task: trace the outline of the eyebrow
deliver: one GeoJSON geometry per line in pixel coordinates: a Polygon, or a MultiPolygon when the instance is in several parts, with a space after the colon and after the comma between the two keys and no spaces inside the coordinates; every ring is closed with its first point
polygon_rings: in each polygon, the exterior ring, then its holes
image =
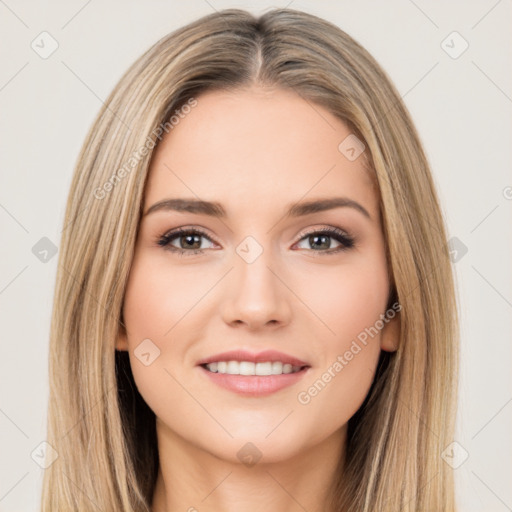
{"type": "MultiPolygon", "coordinates": [[[[223,219],[227,217],[226,211],[220,203],[188,198],[170,198],[159,201],[147,209],[143,216],[146,216],[157,211],[169,211],[186,212],[196,214],[201,214],[223,219]]],[[[362,205],[355,201],[345,197],[334,197],[332,198],[325,198],[295,203],[289,205],[285,215],[291,217],[299,217],[340,207],[347,207],[355,209],[371,220],[370,214],[362,205]]]]}

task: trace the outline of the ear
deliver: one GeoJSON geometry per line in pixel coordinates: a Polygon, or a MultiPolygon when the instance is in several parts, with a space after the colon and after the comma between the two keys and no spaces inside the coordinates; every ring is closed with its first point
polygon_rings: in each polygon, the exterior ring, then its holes
{"type": "Polygon", "coordinates": [[[123,351],[128,351],[127,333],[124,325],[121,321],[120,323],[118,333],[115,346],[116,350],[123,351]]]}
{"type": "Polygon", "coordinates": [[[382,329],[381,334],[381,349],[388,352],[394,352],[398,349],[400,336],[400,317],[399,313],[396,313],[395,316],[387,321],[382,329]]]}

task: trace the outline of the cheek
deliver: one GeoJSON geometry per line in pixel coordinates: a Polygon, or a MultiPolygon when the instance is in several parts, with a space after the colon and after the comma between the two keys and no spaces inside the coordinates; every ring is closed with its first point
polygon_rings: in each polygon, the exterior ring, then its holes
{"type": "Polygon", "coordinates": [[[177,406],[182,406],[183,398],[183,390],[179,383],[185,381],[188,361],[186,357],[193,340],[202,338],[203,325],[210,316],[202,316],[205,296],[218,280],[218,274],[207,269],[199,271],[191,266],[186,268],[172,267],[166,254],[160,254],[156,257],[150,256],[142,251],[141,255],[135,254],[126,291],[123,312],[128,334],[128,348],[133,376],[138,389],[146,402],[155,412],[161,410],[163,404],[173,403],[177,406]]]}
{"type": "Polygon", "coordinates": [[[127,340],[130,359],[133,375],[138,388],[148,405],[152,406],[151,402],[157,398],[159,391],[169,387],[169,377],[165,370],[167,366],[165,360],[172,338],[173,328],[184,314],[184,303],[182,294],[172,286],[177,281],[163,271],[158,264],[150,265],[136,257],[133,262],[124,300],[123,314],[128,335],[127,340]]]}
{"type": "MultiPolygon", "coordinates": [[[[375,326],[386,306],[388,295],[388,281],[385,261],[376,257],[360,261],[360,265],[339,267],[338,271],[323,275],[319,273],[312,280],[311,275],[304,281],[303,296],[308,297],[307,304],[322,322],[317,322],[315,346],[319,363],[304,382],[297,396],[297,402],[307,416],[321,418],[325,429],[331,431],[346,423],[361,406],[371,386],[381,351],[380,346],[380,332],[375,326]]],[[[311,434],[314,438],[321,433],[312,430],[311,434]]]]}
{"type": "Polygon", "coordinates": [[[157,345],[164,343],[172,337],[172,331],[179,322],[187,313],[201,298],[201,291],[198,287],[198,279],[194,273],[186,272],[170,271],[169,265],[157,259],[144,262],[136,260],[132,268],[125,298],[124,309],[124,316],[129,332],[129,340],[132,344],[131,349],[135,348],[134,344],[139,343],[142,339],[151,338],[157,345]]]}
{"type": "Polygon", "coordinates": [[[317,271],[301,272],[300,284],[297,288],[297,295],[304,298],[312,317],[317,317],[315,329],[319,340],[318,347],[319,353],[328,353],[335,349],[340,352],[347,349],[351,341],[359,336],[364,337],[365,329],[370,329],[385,311],[388,297],[388,280],[385,261],[376,257],[362,259],[357,255],[358,262],[353,265],[341,265],[335,270],[322,268],[317,271]]]}
{"type": "Polygon", "coordinates": [[[307,426],[309,431],[308,435],[313,443],[317,442],[333,433],[348,422],[364,402],[372,383],[380,352],[379,348],[376,344],[364,346],[360,345],[359,349],[353,346],[351,350],[334,354],[330,364],[314,373],[311,378],[306,380],[303,387],[297,395],[298,411],[297,417],[303,418],[303,424],[307,426]],[[346,356],[351,353],[350,360],[346,356]]]}

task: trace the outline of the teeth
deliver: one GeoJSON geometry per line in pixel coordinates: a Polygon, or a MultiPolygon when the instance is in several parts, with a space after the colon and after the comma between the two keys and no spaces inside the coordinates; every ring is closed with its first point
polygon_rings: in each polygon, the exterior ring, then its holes
{"type": "Polygon", "coordinates": [[[283,373],[287,374],[288,373],[292,373],[292,365],[290,364],[284,364],[283,367],[283,373]]]}
{"type": "Polygon", "coordinates": [[[241,375],[253,375],[255,374],[255,370],[256,364],[252,362],[249,362],[243,361],[238,364],[239,368],[239,372],[237,372],[241,375]]]}
{"type": "Polygon", "coordinates": [[[282,373],[283,365],[283,363],[279,362],[273,362],[272,365],[272,373],[273,375],[277,375],[282,373]]]}
{"type": "Polygon", "coordinates": [[[255,373],[256,375],[265,376],[272,375],[272,363],[270,362],[263,362],[261,363],[257,363],[255,369],[255,373]]]}
{"type": "Polygon", "coordinates": [[[240,372],[240,365],[238,361],[228,361],[227,364],[226,373],[229,374],[239,374],[240,372]]]}
{"type": "Polygon", "coordinates": [[[210,371],[214,373],[251,376],[253,375],[262,376],[277,375],[294,373],[300,370],[301,366],[293,366],[289,363],[275,362],[261,362],[257,363],[246,361],[218,361],[206,365],[206,368],[210,371]]]}

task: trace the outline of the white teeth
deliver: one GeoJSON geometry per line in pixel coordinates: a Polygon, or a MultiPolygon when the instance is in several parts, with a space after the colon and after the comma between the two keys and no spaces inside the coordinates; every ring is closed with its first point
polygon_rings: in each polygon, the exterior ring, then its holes
{"type": "Polygon", "coordinates": [[[282,371],[283,367],[283,363],[279,362],[273,362],[272,365],[272,373],[273,375],[277,375],[283,373],[282,371]]]}
{"type": "Polygon", "coordinates": [[[226,373],[234,375],[235,374],[240,374],[239,367],[240,367],[240,363],[237,361],[228,361],[227,364],[226,373]]]}
{"type": "Polygon", "coordinates": [[[220,361],[207,364],[205,368],[214,373],[251,376],[255,375],[260,376],[278,375],[285,374],[294,373],[300,370],[301,366],[293,366],[289,363],[275,362],[261,362],[257,363],[246,361],[220,361]]]}
{"type": "Polygon", "coordinates": [[[243,361],[239,363],[239,374],[242,375],[255,375],[255,367],[256,367],[255,363],[243,361]]]}
{"type": "Polygon", "coordinates": [[[284,364],[283,367],[283,373],[287,374],[292,372],[292,365],[290,364],[284,364]]]}
{"type": "Polygon", "coordinates": [[[272,374],[272,363],[270,362],[261,362],[256,364],[255,370],[255,374],[258,375],[263,376],[267,376],[272,374]]]}

